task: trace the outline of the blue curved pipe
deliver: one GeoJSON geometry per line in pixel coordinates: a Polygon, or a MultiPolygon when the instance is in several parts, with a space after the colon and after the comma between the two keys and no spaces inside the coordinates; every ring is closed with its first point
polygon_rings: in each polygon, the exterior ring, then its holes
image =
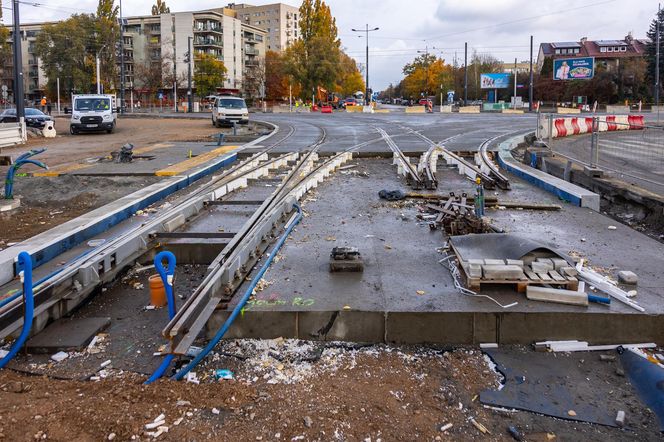
{"type": "Polygon", "coordinates": [[[13,189],[14,177],[17,170],[26,164],[32,164],[42,168],[48,170],[48,166],[40,161],[29,159],[31,157],[46,151],[45,147],[42,149],[33,149],[19,156],[13,164],[8,168],[5,184],[5,199],[13,199],[13,189]]]}
{"type": "Polygon", "coordinates": [[[273,249],[266,261],[256,275],[255,275],[246,291],[225,322],[212,339],[200,353],[188,364],[179,371],[172,377],[176,380],[180,380],[209,354],[223,337],[233,323],[236,318],[241,312],[256,286],[270,266],[274,258],[281,248],[295,226],[299,223],[302,218],[302,212],[299,205],[294,204],[294,207],[297,211],[298,215],[294,221],[286,230],[273,249]]]}
{"type": "Polygon", "coordinates": [[[20,336],[11,347],[9,352],[0,362],[0,369],[5,367],[8,362],[16,355],[23,345],[29,335],[33,321],[34,311],[34,302],[32,286],[32,261],[31,256],[25,251],[19,253],[18,258],[18,268],[20,273],[22,271],[23,288],[25,308],[23,327],[20,336]]]}
{"type": "MultiPolygon", "coordinates": [[[[176,311],[175,301],[173,289],[173,279],[176,263],[176,259],[174,254],[168,251],[162,251],[155,256],[154,261],[155,268],[160,276],[164,286],[167,298],[169,317],[171,320],[175,317],[176,311]],[[166,258],[168,267],[164,270],[163,262],[166,258]]],[[[145,383],[146,384],[150,384],[161,378],[168,368],[174,358],[174,354],[168,354],[157,369],[145,383]]]]}

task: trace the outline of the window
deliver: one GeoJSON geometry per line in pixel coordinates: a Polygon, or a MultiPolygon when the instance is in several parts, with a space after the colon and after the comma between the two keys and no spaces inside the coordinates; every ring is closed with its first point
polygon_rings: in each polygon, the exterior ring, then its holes
{"type": "Polygon", "coordinates": [[[601,47],[600,50],[600,52],[604,53],[607,52],[607,48],[605,47],[601,47]]]}
{"type": "Polygon", "coordinates": [[[622,52],[626,52],[627,48],[624,46],[620,48],[621,53],[622,52]]]}
{"type": "Polygon", "coordinates": [[[560,49],[556,49],[555,52],[555,54],[559,54],[557,55],[561,54],[561,50],[560,49]]]}
{"type": "Polygon", "coordinates": [[[613,49],[615,48],[611,47],[607,47],[607,52],[613,52],[613,49]]]}

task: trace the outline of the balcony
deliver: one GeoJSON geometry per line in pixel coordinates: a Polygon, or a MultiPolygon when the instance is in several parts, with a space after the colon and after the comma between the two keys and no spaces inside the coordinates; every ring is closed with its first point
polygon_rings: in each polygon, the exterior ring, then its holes
{"type": "Polygon", "coordinates": [[[195,38],[193,42],[194,47],[205,47],[205,46],[221,48],[223,47],[223,40],[220,38],[195,38]]]}
{"type": "Polygon", "coordinates": [[[223,33],[223,29],[221,23],[212,21],[204,22],[195,22],[194,31],[195,33],[210,32],[221,34],[223,33]]]}
{"type": "Polygon", "coordinates": [[[245,47],[244,53],[246,54],[244,55],[249,55],[254,56],[259,55],[259,51],[256,49],[252,47],[245,47]]]}
{"type": "Polygon", "coordinates": [[[28,76],[31,77],[38,77],[39,75],[39,73],[37,69],[31,69],[30,71],[29,69],[28,76]]]}
{"type": "Polygon", "coordinates": [[[28,64],[31,66],[37,66],[38,64],[38,59],[34,58],[30,58],[28,61],[28,64]]]}

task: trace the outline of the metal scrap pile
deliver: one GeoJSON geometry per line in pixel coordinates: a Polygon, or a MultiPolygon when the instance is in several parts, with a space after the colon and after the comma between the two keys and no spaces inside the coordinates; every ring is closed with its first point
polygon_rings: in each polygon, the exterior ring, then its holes
{"type": "Polygon", "coordinates": [[[436,204],[427,204],[422,208],[428,214],[419,214],[418,218],[429,222],[430,229],[443,229],[446,234],[451,235],[464,235],[472,233],[491,233],[496,231],[480,217],[475,214],[473,202],[469,202],[468,194],[462,193],[460,197],[451,192],[447,199],[442,199],[436,204]]]}

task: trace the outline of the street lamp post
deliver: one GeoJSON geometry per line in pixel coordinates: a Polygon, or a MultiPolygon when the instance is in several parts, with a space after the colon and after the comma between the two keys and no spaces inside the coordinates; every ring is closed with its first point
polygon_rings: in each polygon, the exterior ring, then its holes
{"type": "Polygon", "coordinates": [[[14,81],[14,99],[16,107],[16,115],[19,122],[23,125],[25,115],[24,92],[21,47],[21,38],[19,12],[19,0],[13,0],[13,19],[14,23],[13,41],[14,81]]]}
{"type": "Polygon", "coordinates": [[[371,99],[369,95],[369,36],[369,32],[380,30],[378,26],[370,30],[367,23],[364,30],[360,29],[352,29],[353,32],[364,32],[366,37],[366,67],[365,78],[366,76],[365,85],[365,103],[369,106],[371,99]]]}
{"type": "Polygon", "coordinates": [[[119,0],[119,6],[120,28],[120,60],[121,64],[120,95],[120,113],[124,115],[125,89],[125,61],[124,38],[124,22],[122,12],[122,0],[119,0]]]}

